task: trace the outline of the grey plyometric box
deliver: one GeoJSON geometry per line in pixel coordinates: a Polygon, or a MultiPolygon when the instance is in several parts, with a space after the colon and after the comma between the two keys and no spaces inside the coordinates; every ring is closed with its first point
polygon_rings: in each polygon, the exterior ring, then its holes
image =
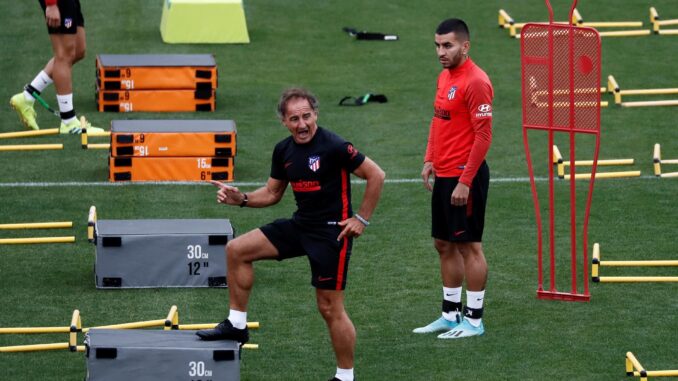
{"type": "Polygon", "coordinates": [[[131,330],[91,329],[85,339],[86,348],[87,380],[98,381],[142,380],[147,381],[238,381],[240,377],[239,363],[240,359],[239,344],[234,341],[202,341],[195,335],[195,331],[131,330]]]}
{"type": "Polygon", "coordinates": [[[95,281],[97,288],[138,288],[161,287],[226,287],[226,263],[225,244],[233,238],[233,229],[228,219],[159,219],[157,220],[100,220],[95,223],[95,242],[96,248],[95,271],[95,281]]]}

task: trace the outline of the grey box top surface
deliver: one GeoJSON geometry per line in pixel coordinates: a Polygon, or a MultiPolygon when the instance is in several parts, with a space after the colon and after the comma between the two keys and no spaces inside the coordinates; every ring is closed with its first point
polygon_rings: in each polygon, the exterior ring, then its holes
{"type": "Polygon", "coordinates": [[[91,348],[118,348],[122,347],[129,348],[158,348],[192,350],[197,349],[206,350],[239,350],[239,346],[237,342],[229,340],[205,341],[201,340],[192,330],[149,330],[91,329],[88,333],[88,343],[91,348]]]}
{"type": "Polygon", "coordinates": [[[116,235],[135,235],[182,234],[206,234],[233,235],[233,230],[229,219],[156,219],[154,220],[98,220],[96,224],[97,234],[101,236],[116,235]]]}
{"type": "Polygon", "coordinates": [[[213,132],[220,133],[236,131],[236,126],[234,120],[112,120],[111,125],[111,132],[141,133],[160,132],[213,132]]]}
{"type": "Polygon", "coordinates": [[[213,55],[209,54],[136,54],[132,55],[112,54],[101,54],[96,56],[102,66],[116,67],[153,66],[161,67],[182,66],[215,66],[216,62],[213,55]]]}

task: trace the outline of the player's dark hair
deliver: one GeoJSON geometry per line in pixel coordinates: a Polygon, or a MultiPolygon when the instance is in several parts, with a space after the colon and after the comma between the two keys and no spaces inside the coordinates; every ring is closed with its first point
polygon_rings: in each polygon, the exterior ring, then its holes
{"type": "Polygon", "coordinates": [[[288,88],[282,93],[277,106],[277,113],[280,118],[284,120],[287,105],[290,100],[295,99],[306,99],[313,110],[317,112],[318,110],[318,101],[316,97],[309,91],[303,88],[288,88]]]}
{"type": "Polygon", "coordinates": [[[454,32],[456,36],[462,39],[470,40],[470,33],[467,24],[463,20],[455,18],[451,18],[445,20],[440,23],[436,30],[436,34],[442,35],[454,32]]]}

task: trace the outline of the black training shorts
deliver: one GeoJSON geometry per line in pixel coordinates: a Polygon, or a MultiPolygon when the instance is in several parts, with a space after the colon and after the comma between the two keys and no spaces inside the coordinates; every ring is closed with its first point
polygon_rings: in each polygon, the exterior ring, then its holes
{"type": "MultiPolygon", "coordinates": [[[[73,34],[77,33],[77,27],[84,27],[84,18],[81,11],[80,0],[58,0],[57,5],[60,11],[61,23],[59,27],[55,28],[48,27],[48,34],[73,34]]],[[[46,8],[45,0],[39,0],[39,1],[44,13],[46,8]]]]}
{"type": "Polygon", "coordinates": [[[340,241],[336,241],[342,229],[339,225],[315,224],[303,224],[291,219],[279,219],[260,228],[263,233],[279,252],[278,260],[282,260],[306,255],[309,260],[312,273],[312,279],[311,283],[315,288],[331,290],[345,290],[348,267],[352,246],[352,238],[344,238],[340,241]]]}
{"type": "Polygon", "coordinates": [[[483,162],[472,182],[467,205],[463,206],[452,206],[451,201],[451,195],[458,182],[459,177],[449,178],[436,177],[434,184],[432,196],[432,237],[438,239],[454,242],[481,242],[484,228],[484,220],[489,184],[489,167],[483,162]]]}

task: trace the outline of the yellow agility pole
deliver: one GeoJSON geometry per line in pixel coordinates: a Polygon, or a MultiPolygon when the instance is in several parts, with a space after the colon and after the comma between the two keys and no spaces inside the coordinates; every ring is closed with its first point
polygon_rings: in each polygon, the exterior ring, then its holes
{"type": "Polygon", "coordinates": [[[37,344],[26,345],[8,346],[0,347],[0,352],[24,352],[41,351],[56,350],[69,349],[69,342],[63,343],[37,344]]]}
{"type": "Polygon", "coordinates": [[[77,334],[82,331],[82,327],[80,315],[79,310],[75,309],[73,312],[69,329],[69,350],[73,352],[77,351],[77,334]]]}
{"type": "Polygon", "coordinates": [[[678,35],[678,29],[668,29],[664,30],[659,30],[658,33],[660,35],[678,35]]]}
{"type": "Polygon", "coordinates": [[[599,32],[600,37],[623,37],[642,36],[651,35],[651,30],[647,30],[631,30],[617,31],[613,31],[599,32]]]}
{"type": "MultiPolygon", "coordinates": [[[[218,323],[201,323],[197,324],[178,324],[176,329],[181,330],[192,330],[211,329],[215,327],[218,323]]],[[[260,327],[259,322],[247,322],[247,329],[257,329],[260,327]]]]}
{"type": "Polygon", "coordinates": [[[24,151],[45,150],[63,150],[63,144],[26,144],[24,145],[0,145],[0,151],[24,151]]]}
{"type": "Polygon", "coordinates": [[[59,128],[52,128],[54,129],[37,130],[23,131],[0,133],[0,139],[15,138],[30,137],[50,135],[59,135],[59,128]]]}
{"type": "Polygon", "coordinates": [[[169,312],[164,324],[165,328],[164,329],[166,330],[177,329],[179,322],[179,316],[178,312],[177,307],[176,305],[172,305],[169,312]]]}
{"type": "Polygon", "coordinates": [[[674,100],[669,100],[647,101],[622,102],[621,105],[623,107],[643,107],[666,106],[678,106],[678,99],[674,100]]]}
{"type": "Polygon", "coordinates": [[[87,231],[88,241],[92,243],[95,241],[95,228],[97,220],[96,208],[95,206],[91,206],[89,210],[88,217],[88,226],[87,231]]]}
{"type": "Polygon", "coordinates": [[[72,221],[64,221],[60,222],[52,222],[30,223],[18,223],[4,224],[0,224],[0,230],[8,230],[31,229],[49,229],[66,228],[70,228],[74,225],[72,221]]]}
{"type": "MultiPolygon", "coordinates": [[[[596,172],[595,178],[598,179],[621,178],[635,177],[639,177],[641,175],[641,171],[620,171],[618,172],[596,172]]],[[[591,179],[591,173],[582,173],[580,174],[575,174],[575,180],[584,179],[591,179]]],[[[571,175],[565,174],[563,179],[569,180],[571,175]]]]}
{"type": "Polygon", "coordinates": [[[0,328],[0,334],[34,334],[57,333],[70,333],[70,327],[13,327],[11,328],[0,328]]]}
{"type": "Polygon", "coordinates": [[[109,325],[84,328],[81,331],[85,333],[92,329],[135,329],[139,328],[162,327],[165,323],[165,319],[160,319],[156,320],[142,321],[136,322],[124,323],[109,325]]]}
{"type": "Polygon", "coordinates": [[[257,344],[245,343],[247,344],[243,344],[242,347],[244,349],[252,350],[257,349],[259,349],[259,345],[257,344]]]}
{"type": "Polygon", "coordinates": [[[75,242],[75,236],[64,236],[62,237],[42,237],[20,238],[8,238],[0,239],[0,244],[35,244],[58,243],[71,243],[75,242]]]}

